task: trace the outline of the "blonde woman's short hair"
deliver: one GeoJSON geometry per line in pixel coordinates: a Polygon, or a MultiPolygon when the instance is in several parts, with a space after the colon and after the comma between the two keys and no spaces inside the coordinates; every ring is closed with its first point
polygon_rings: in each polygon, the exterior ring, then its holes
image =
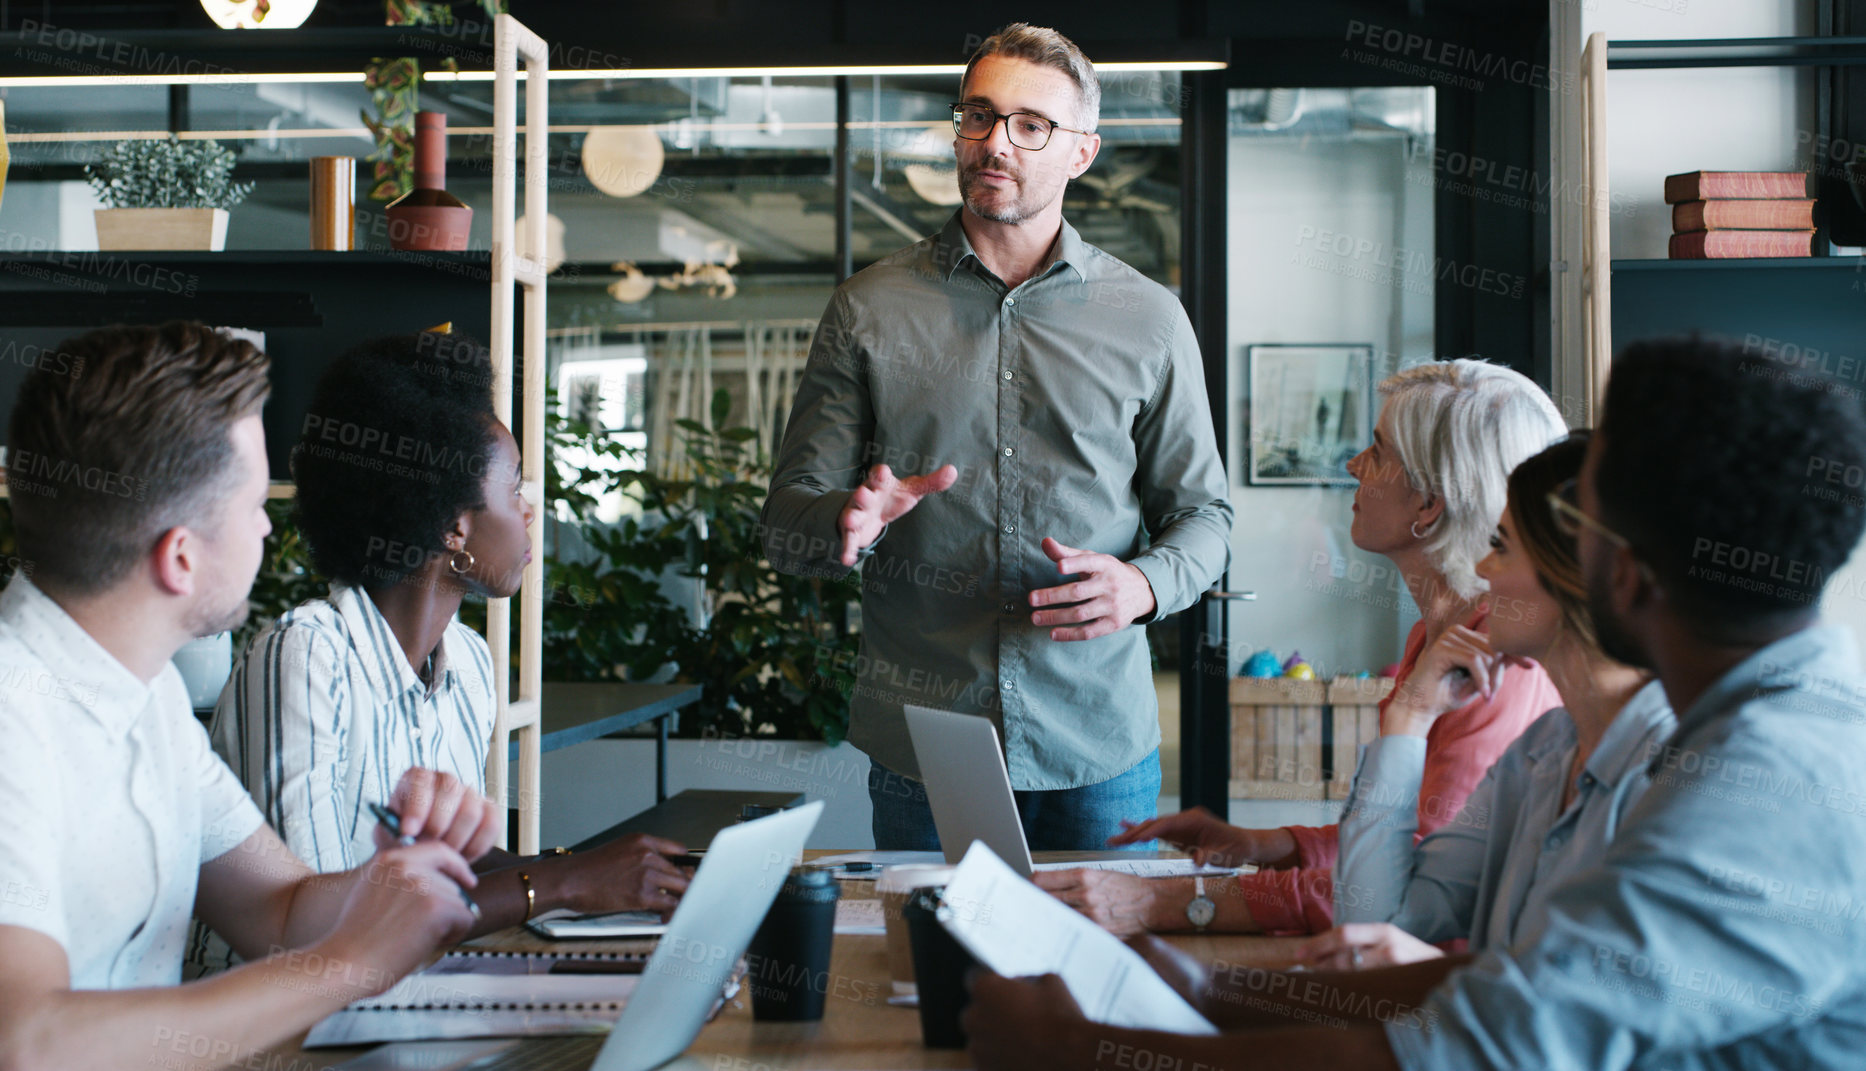
{"type": "Polygon", "coordinates": [[[1474,598],[1488,587],[1475,573],[1475,564],[1488,553],[1488,541],[1506,507],[1508,476],[1517,465],[1567,435],[1566,425],[1550,397],[1530,379],[1509,368],[1470,358],[1411,366],[1379,384],[1385,411],[1390,412],[1393,443],[1409,482],[1416,491],[1443,499],[1444,511],[1427,534],[1424,550],[1460,597],[1474,598]]]}

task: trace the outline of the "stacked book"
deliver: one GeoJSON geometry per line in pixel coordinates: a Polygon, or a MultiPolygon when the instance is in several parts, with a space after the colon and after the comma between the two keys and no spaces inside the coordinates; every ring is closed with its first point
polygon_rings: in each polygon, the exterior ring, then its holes
{"type": "Polygon", "coordinates": [[[1673,206],[1673,234],[1668,245],[1671,259],[1771,257],[1803,257],[1812,255],[1815,199],[1808,197],[1808,176],[1801,172],[1732,172],[1700,171],[1667,176],[1664,189],[1665,201],[1673,206]]]}

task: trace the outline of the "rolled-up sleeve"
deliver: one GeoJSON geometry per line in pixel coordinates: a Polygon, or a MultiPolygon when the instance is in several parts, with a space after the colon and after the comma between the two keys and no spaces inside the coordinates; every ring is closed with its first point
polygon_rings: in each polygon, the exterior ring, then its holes
{"type": "Polygon", "coordinates": [[[850,495],[865,476],[864,452],[873,435],[873,411],[862,367],[864,358],[853,328],[853,314],[846,294],[839,290],[828,306],[816,332],[780,448],[771,485],[762,512],[760,537],[767,557],[774,567],[786,573],[839,577],[849,570],[840,562],[841,536],[836,523],[850,495]]]}
{"type": "Polygon", "coordinates": [[[1138,470],[1134,479],[1151,544],[1130,561],[1152,585],[1156,610],[1146,621],[1156,620],[1193,604],[1228,569],[1233,512],[1228,483],[1217,451],[1202,362],[1197,342],[1183,308],[1174,306],[1168,359],[1157,395],[1136,419],[1135,435],[1138,470]]]}
{"type": "MultiPolygon", "coordinates": [[[[1419,795],[1425,764],[1426,740],[1410,735],[1383,735],[1367,745],[1347,808],[1339,824],[1340,852],[1334,883],[1336,922],[1389,922],[1429,943],[1468,937],[1482,868],[1486,839],[1485,824],[1452,820],[1422,841],[1417,841],[1419,795]]],[[[1494,812],[1495,766],[1464,802],[1474,815],[1494,812]]]]}

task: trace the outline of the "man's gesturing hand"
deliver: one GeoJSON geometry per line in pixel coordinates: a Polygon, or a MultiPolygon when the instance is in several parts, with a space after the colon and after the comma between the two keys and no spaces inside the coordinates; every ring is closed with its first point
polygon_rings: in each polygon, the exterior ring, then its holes
{"type": "Polygon", "coordinates": [[[860,550],[877,540],[885,526],[911,510],[925,495],[946,490],[957,481],[957,468],[949,463],[927,475],[896,478],[888,465],[878,464],[871,468],[863,484],[851,494],[838,520],[843,539],[841,561],[844,566],[854,566],[860,550]]]}
{"type": "Polygon", "coordinates": [[[1076,626],[1051,628],[1051,639],[1058,641],[1088,640],[1110,634],[1153,612],[1157,604],[1150,583],[1137,568],[1110,555],[1074,549],[1046,536],[1041,546],[1063,575],[1077,574],[1077,581],[1031,592],[1030,604],[1037,607],[1066,605],[1059,609],[1035,612],[1030,620],[1037,626],[1076,626]]]}

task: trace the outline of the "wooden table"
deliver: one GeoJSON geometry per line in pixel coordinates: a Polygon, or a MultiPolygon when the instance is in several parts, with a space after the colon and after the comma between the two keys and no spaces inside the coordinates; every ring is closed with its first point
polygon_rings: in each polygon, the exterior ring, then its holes
{"type": "MultiPolygon", "coordinates": [[[[749,990],[744,988],[705,1026],[684,1057],[666,1066],[683,1071],[871,1071],[875,1069],[939,1069],[971,1067],[965,1051],[929,1049],[922,1045],[918,1009],[886,1004],[891,987],[883,936],[837,933],[833,945],[828,998],[823,1020],[807,1023],[756,1022],[752,1019],[749,990]]],[[[1168,938],[1202,960],[1274,968],[1291,965],[1299,938],[1210,935],[1168,938]]],[[[473,945],[511,951],[563,950],[564,942],[544,942],[520,928],[480,938],[473,945]]],[[[282,1061],[280,1065],[305,1070],[330,1067],[366,1050],[359,1049],[303,1051],[294,1046],[284,1051],[299,1062],[282,1061]]],[[[652,947],[652,941],[578,941],[574,948],[589,951],[641,951],[652,947]]],[[[874,882],[843,881],[844,899],[874,899],[874,882]]],[[[1105,858],[1109,853],[1036,853],[1038,861],[1070,861],[1083,858],[1105,858]]]]}

